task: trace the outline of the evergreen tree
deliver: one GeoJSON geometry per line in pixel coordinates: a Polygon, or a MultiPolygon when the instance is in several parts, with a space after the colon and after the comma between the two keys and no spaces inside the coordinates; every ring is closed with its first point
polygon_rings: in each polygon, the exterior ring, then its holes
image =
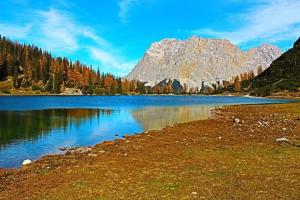
{"type": "Polygon", "coordinates": [[[238,76],[236,76],[234,80],[234,88],[235,92],[240,92],[241,88],[241,86],[240,77],[238,76]]]}
{"type": "Polygon", "coordinates": [[[200,93],[203,94],[204,94],[205,86],[205,85],[204,81],[201,82],[201,86],[200,93]]]}
{"type": "Polygon", "coordinates": [[[61,90],[61,80],[62,76],[61,72],[56,72],[54,73],[53,82],[53,93],[58,94],[60,94],[61,90]]]}
{"type": "Polygon", "coordinates": [[[0,63],[0,81],[1,81],[5,80],[8,74],[7,72],[8,68],[8,64],[6,59],[5,59],[1,62],[0,63]]]}
{"type": "Polygon", "coordinates": [[[19,88],[18,80],[19,70],[19,63],[17,60],[16,62],[13,69],[13,87],[15,88],[19,88]]]}
{"type": "Polygon", "coordinates": [[[53,78],[51,75],[46,83],[46,85],[45,90],[49,92],[52,92],[53,84],[53,78]]]}
{"type": "Polygon", "coordinates": [[[94,92],[94,86],[92,80],[91,73],[89,73],[88,88],[88,92],[87,90],[88,94],[92,95],[94,92]]]}
{"type": "Polygon", "coordinates": [[[117,81],[117,92],[118,94],[122,94],[122,82],[121,78],[118,78],[117,81]]]}

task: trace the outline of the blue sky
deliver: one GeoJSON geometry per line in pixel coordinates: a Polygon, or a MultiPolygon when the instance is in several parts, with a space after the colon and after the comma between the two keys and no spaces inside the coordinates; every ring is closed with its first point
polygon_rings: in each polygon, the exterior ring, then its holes
{"type": "Polygon", "coordinates": [[[283,50],[287,50],[300,35],[300,0],[294,0],[181,0],[78,0],[74,1],[68,0],[6,0],[0,2],[0,34],[17,41],[36,45],[51,52],[54,56],[65,56],[73,60],[79,60],[88,65],[93,65],[95,69],[99,67],[101,71],[114,73],[122,76],[127,74],[141,58],[152,42],[158,41],[164,38],[170,38],[185,39],[193,35],[208,38],[225,38],[245,50],[263,43],[271,43],[277,45],[283,50]]]}

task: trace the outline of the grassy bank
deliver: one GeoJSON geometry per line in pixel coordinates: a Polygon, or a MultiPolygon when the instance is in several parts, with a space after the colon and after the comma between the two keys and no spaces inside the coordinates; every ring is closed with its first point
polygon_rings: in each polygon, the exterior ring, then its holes
{"type": "Polygon", "coordinates": [[[81,153],[71,153],[67,155],[60,155],[46,156],[30,165],[14,170],[0,170],[0,199],[47,199],[51,200],[76,199],[89,199],[93,200],[114,199],[300,199],[300,149],[299,145],[300,127],[300,103],[289,103],[291,104],[229,106],[215,111],[214,117],[208,120],[198,121],[176,125],[159,131],[150,131],[143,134],[127,137],[123,140],[103,143],[95,146],[89,152],[81,153]],[[288,138],[292,144],[279,144],[275,140],[284,137],[288,138]],[[239,119],[238,123],[233,122],[234,118],[239,119]]]}

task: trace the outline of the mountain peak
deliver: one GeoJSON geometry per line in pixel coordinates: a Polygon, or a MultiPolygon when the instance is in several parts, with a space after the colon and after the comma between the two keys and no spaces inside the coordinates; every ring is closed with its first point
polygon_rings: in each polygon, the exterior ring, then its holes
{"type": "Polygon", "coordinates": [[[157,83],[168,78],[172,80],[177,79],[182,85],[186,84],[188,88],[200,87],[203,81],[207,84],[211,84],[216,83],[216,81],[228,80],[235,76],[239,75],[243,73],[252,71],[256,72],[258,67],[261,66],[265,69],[271,64],[274,59],[278,58],[281,54],[280,49],[273,45],[266,44],[248,51],[243,51],[228,40],[224,39],[209,39],[193,36],[185,40],[180,40],[168,38],[152,44],[145,54],[143,58],[130,73],[127,77],[130,80],[137,80],[150,83],[157,83]]]}

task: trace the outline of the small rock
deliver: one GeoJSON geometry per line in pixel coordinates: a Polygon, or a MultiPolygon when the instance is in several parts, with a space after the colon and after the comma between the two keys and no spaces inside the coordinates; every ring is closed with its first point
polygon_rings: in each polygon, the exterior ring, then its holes
{"type": "Polygon", "coordinates": [[[89,147],[81,147],[75,150],[76,151],[80,153],[92,152],[91,151],[93,150],[89,147]]]}
{"type": "Polygon", "coordinates": [[[97,155],[98,154],[90,153],[87,155],[90,157],[96,157],[97,155]]]}
{"type": "Polygon", "coordinates": [[[284,137],[282,138],[280,138],[276,139],[276,142],[281,143],[289,143],[290,141],[290,140],[284,137]]]}
{"type": "Polygon", "coordinates": [[[27,159],[23,161],[22,164],[23,166],[28,165],[32,163],[32,161],[28,159],[27,159]]]}
{"type": "Polygon", "coordinates": [[[68,148],[66,147],[60,147],[59,150],[64,151],[68,150],[68,148]]]}
{"type": "Polygon", "coordinates": [[[240,119],[236,118],[234,118],[233,121],[235,123],[239,123],[240,121],[240,119]]]}
{"type": "Polygon", "coordinates": [[[191,195],[197,195],[197,192],[192,192],[191,195]]]}
{"type": "Polygon", "coordinates": [[[100,150],[99,153],[101,153],[101,154],[105,153],[105,150],[100,150]]]}
{"type": "Polygon", "coordinates": [[[282,128],[283,131],[286,131],[288,129],[286,128],[282,128]]]}
{"type": "Polygon", "coordinates": [[[217,138],[220,140],[223,138],[220,136],[217,138]]]}

